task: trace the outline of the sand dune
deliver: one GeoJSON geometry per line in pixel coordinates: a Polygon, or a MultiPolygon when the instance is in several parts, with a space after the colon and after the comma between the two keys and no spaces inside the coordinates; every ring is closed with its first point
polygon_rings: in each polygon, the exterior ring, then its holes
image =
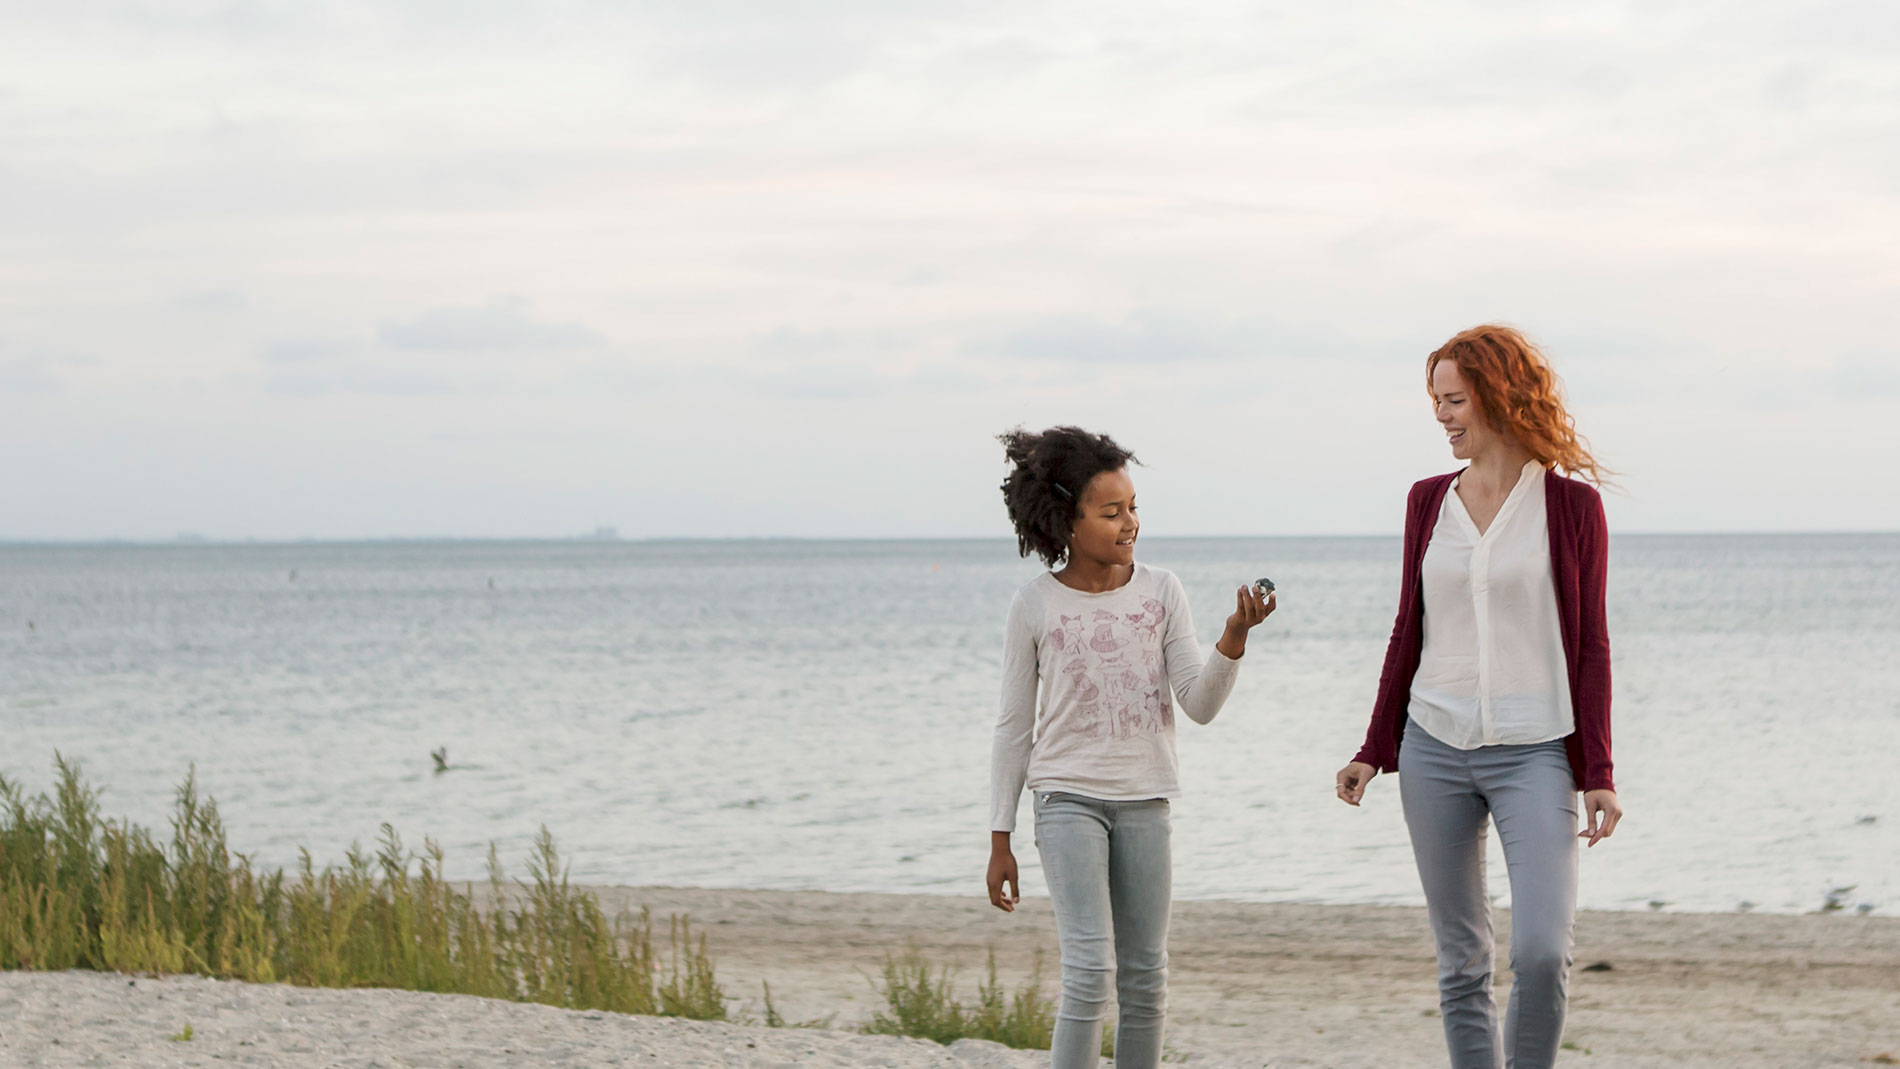
{"type": "MultiPolygon", "coordinates": [[[[328,991],[183,978],[149,979],[90,973],[0,974],[0,1066],[599,1066],[1046,1066],[1048,1056],[966,1041],[951,1048],[846,1031],[869,1014],[876,999],[870,982],[886,952],[914,941],[936,960],[956,964],[969,993],[992,945],[1006,980],[1021,981],[1038,947],[1048,955],[1047,987],[1055,987],[1054,937],[1046,900],[1030,900],[1016,916],[1001,915],[979,901],[943,897],[600,887],[607,905],[649,905],[659,914],[687,912],[709,933],[721,980],[741,1013],[760,1016],[759,984],[769,982],[780,1011],[793,1020],[837,1014],[833,1030],[780,1029],[579,1012],[462,997],[375,990],[328,991]],[[189,1023],[192,1039],[172,1040],[189,1023]]],[[[1870,1066],[1883,1055],[1900,1061],[1900,921],[1871,917],[1585,913],[1578,924],[1578,965],[1609,964],[1610,969],[1575,973],[1565,1066],[1870,1066]]],[[[1190,902],[1175,907],[1169,1059],[1195,1066],[1425,1066],[1444,1063],[1423,916],[1413,909],[1190,902]]]]}

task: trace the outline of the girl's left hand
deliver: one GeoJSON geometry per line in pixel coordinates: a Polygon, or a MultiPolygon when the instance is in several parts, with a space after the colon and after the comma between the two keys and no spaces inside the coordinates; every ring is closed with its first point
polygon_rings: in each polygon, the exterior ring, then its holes
{"type": "Polygon", "coordinates": [[[1588,838],[1587,847],[1594,846],[1597,842],[1611,836],[1623,813],[1614,790],[1600,790],[1585,791],[1583,802],[1586,825],[1579,838],[1588,838]]]}
{"type": "Polygon", "coordinates": [[[1277,605],[1275,593],[1268,593],[1263,597],[1253,585],[1244,585],[1236,590],[1236,609],[1226,622],[1227,631],[1249,630],[1261,623],[1274,611],[1277,605]]]}
{"type": "Polygon", "coordinates": [[[1274,612],[1277,606],[1276,593],[1261,594],[1250,584],[1238,588],[1236,594],[1236,611],[1227,619],[1222,637],[1217,643],[1217,650],[1230,659],[1237,659],[1244,654],[1248,631],[1261,623],[1274,612]]]}

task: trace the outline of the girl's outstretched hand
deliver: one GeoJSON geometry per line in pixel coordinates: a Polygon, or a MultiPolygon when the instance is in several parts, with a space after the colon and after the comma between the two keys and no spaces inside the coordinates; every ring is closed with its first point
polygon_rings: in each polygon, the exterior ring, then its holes
{"type": "Polygon", "coordinates": [[[1351,762],[1336,774],[1336,794],[1343,801],[1352,806],[1358,806],[1370,781],[1377,775],[1377,770],[1373,765],[1362,762],[1351,762]]]}
{"type": "Polygon", "coordinates": [[[992,832],[992,850],[986,880],[990,900],[994,906],[1006,912],[1013,912],[1016,905],[1020,900],[1020,889],[1017,862],[1008,844],[1008,833],[992,832]],[[999,844],[996,840],[999,836],[1002,840],[999,844]]]}
{"type": "Polygon", "coordinates": [[[1251,585],[1243,585],[1236,591],[1236,609],[1226,622],[1223,634],[1216,647],[1222,655],[1237,660],[1244,655],[1248,632],[1272,614],[1277,606],[1276,594],[1268,593],[1263,596],[1251,585]]]}

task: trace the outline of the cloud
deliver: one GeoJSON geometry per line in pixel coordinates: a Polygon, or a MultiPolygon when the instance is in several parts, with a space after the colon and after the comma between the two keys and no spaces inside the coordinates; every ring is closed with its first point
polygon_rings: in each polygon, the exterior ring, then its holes
{"type": "Polygon", "coordinates": [[[749,385],[756,393],[769,398],[788,400],[856,400],[876,398],[980,394],[998,388],[997,378],[957,363],[932,361],[912,369],[891,369],[832,362],[803,364],[761,374],[757,369],[735,368],[721,381],[749,385]]]}
{"type": "Polygon", "coordinates": [[[779,326],[740,345],[727,360],[700,367],[682,380],[696,387],[736,388],[768,398],[791,400],[841,400],[972,393],[996,388],[1009,372],[959,355],[941,327],[932,326],[851,329],[832,327],[810,328],[779,326]]]}
{"type": "Polygon", "coordinates": [[[396,360],[373,345],[340,337],[289,338],[265,344],[258,356],[264,367],[263,387],[268,393],[296,397],[318,397],[344,395],[392,396],[429,396],[465,392],[465,378],[447,370],[415,365],[415,360],[396,360]]]}
{"type": "Polygon", "coordinates": [[[527,314],[527,301],[516,298],[500,298],[481,306],[445,307],[429,310],[408,321],[383,323],[378,334],[383,341],[400,349],[458,351],[568,350],[599,345],[605,340],[598,331],[583,325],[536,320],[527,314]]]}
{"type": "MultiPolygon", "coordinates": [[[[313,397],[347,395],[390,396],[489,395],[496,394],[554,396],[646,395],[677,385],[681,377],[677,368],[634,358],[631,354],[608,349],[561,361],[469,361],[441,352],[404,351],[379,341],[331,337],[285,338],[263,345],[258,353],[265,391],[286,396],[313,397]]],[[[728,388],[746,377],[751,369],[733,368],[705,374],[702,385],[728,388]]]]}
{"type": "Polygon", "coordinates": [[[175,296],[175,303],[180,307],[195,311],[210,313],[227,313],[245,310],[249,302],[244,294],[235,290],[215,289],[184,292],[175,296]]]}
{"type": "Polygon", "coordinates": [[[342,395],[358,395],[403,397],[436,396],[469,392],[451,376],[413,369],[381,367],[365,362],[353,362],[338,366],[306,367],[279,367],[265,376],[264,385],[268,393],[296,397],[320,397],[342,395]]]}
{"type": "Polygon", "coordinates": [[[8,344],[5,339],[0,339],[0,393],[29,394],[50,392],[65,389],[66,383],[59,375],[60,371],[81,368],[97,368],[101,362],[98,357],[35,344],[8,344]]]}
{"type": "Polygon", "coordinates": [[[259,355],[266,364],[306,364],[334,359],[353,354],[359,347],[356,343],[338,339],[316,338],[282,340],[266,344],[259,355]]]}
{"type": "Polygon", "coordinates": [[[933,395],[954,394],[974,394],[996,389],[999,384],[995,378],[981,374],[964,365],[952,363],[933,363],[919,369],[909,377],[908,382],[913,389],[933,395]]]}
{"type": "Polygon", "coordinates": [[[753,381],[758,392],[768,397],[796,400],[840,400],[863,399],[888,395],[893,389],[893,381],[866,368],[834,364],[802,366],[792,370],[755,376],[753,381]]]}
{"type": "Polygon", "coordinates": [[[780,326],[749,342],[736,363],[719,372],[719,380],[747,387],[764,396],[783,399],[860,399],[888,395],[901,384],[902,369],[924,341],[914,333],[884,330],[804,329],[780,326]]]}
{"type": "Polygon", "coordinates": [[[49,362],[43,357],[35,356],[0,358],[0,392],[11,393],[39,393],[58,389],[61,383],[49,372],[49,362]]]}
{"type": "Polygon", "coordinates": [[[1847,358],[1837,361],[1830,378],[1834,388],[1841,397],[1848,399],[1900,397],[1900,353],[1888,356],[1847,358]]]}
{"type": "Polygon", "coordinates": [[[1120,321],[1062,318],[1040,320],[1004,334],[968,343],[970,354],[1055,362],[1084,363],[1162,364],[1242,360],[1267,357],[1362,356],[1376,351],[1373,346],[1341,335],[1292,328],[1262,320],[1242,320],[1220,323],[1173,313],[1141,311],[1120,321]]]}

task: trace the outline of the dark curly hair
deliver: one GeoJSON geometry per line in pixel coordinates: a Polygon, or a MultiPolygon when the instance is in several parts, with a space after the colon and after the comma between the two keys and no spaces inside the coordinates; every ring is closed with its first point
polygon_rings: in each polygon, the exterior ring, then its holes
{"type": "Polygon", "coordinates": [[[1099,473],[1120,470],[1137,458],[1106,435],[1091,433],[1074,426],[1059,426],[1037,433],[1018,428],[1000,435],[1011,469],[1001,486],[1010,519],[1017,536],[1020,556],[1035,554],[1053,568],[1067,557],[1075,519],[1085,487],[1099,473]]]}

